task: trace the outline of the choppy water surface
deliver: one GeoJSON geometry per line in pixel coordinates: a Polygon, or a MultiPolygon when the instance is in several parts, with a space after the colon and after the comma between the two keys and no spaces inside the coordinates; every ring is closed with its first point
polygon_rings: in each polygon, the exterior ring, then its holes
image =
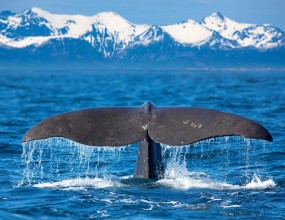
{"type": "Polygon", "coordinates": [[[89,218],[132,219],[181,219],[198,218],[221,219],[285,219],[285,214],[285,151],[284,147],[285,139],[285,73],[279,72],[222,72],[160,72],[156,71],[96,72],[14,72],[0,71],[0,174],[0,219],[85,219],[89,218]],[[95,147],[86,146],[61,138],[50,138],[43,141],[36,141],[22,145],[21,138],[28,129],[42,119],[60,113],[88,107],[141,105],[147,100],[151,100],[154,104],[164,106],[200,106],[239,114],[257,121],[265,126],[272,134],[274,142],[270,144],[264,141],[248,140],[237,137],[216,138],[187,146],[174,147],[163,145],[162,150],[166,170],[165,177],[159,181],[134,179],[132,175],[134,171],[137,151],[137,145],[114,147],[95,147]]]}

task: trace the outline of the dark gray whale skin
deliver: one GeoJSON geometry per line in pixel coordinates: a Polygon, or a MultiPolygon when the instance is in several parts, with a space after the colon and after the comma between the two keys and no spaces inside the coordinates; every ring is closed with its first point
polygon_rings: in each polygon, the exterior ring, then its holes
{"type": "Polygon", "coordinates": [[[176,146],[191,144],[203,140],[215,137],[228,136],[241,136],[245,138],[260,139],[272,142],[273,140],[271,135],[263,126],[256,122],[241,116],[205,108],[179,107],[157,107],[148,100],[144,105],[137,107],[107,107],[86,109],[60,114],[49,118],[40,122],[31,128],[24,136],[22,141],[25,142],[53,137],[63,137],[86,145],[95,146],[121,146],[139,142],[139,148],[136,168],[134,177],[143,178],[151,178],[156,179],[163,176],[163,164],[162,166],[160,143],[176,146]]]}

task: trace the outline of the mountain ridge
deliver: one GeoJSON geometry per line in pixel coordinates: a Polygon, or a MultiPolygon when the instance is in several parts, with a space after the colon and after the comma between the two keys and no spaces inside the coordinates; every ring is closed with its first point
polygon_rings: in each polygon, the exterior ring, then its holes
{"type": "Polygon", "coordinates": [[[84,56],[95,63],[108,60],[116,63],[157,62],[166,62],[193,66],[208,65],[207,57],[211,60],[210,64],[215,66],[214,62],[217,61],[218,65],[223,65],[219,60],[234,65],[243,65],[243,59],[255,59],[254,65],[272,62],[272,66],[285,66],[283,61],[285,48],[285,33],[280,29],[268,24],[263,25],[240,23],[232,20],[217,12],[206,17],[199,22],[189,19],[175,24],[163,25],[134,24],[113,11],[102,12],[92,16],[53,14],[38,8],[32,8],[19,13],[4,10],[0,14],[0,38],[1,56],[0,65],[12,61],[5,58],[5,53],[9,54],[15,50],[15,60],[17,60],[17,52],[26,53],[28,61],[38,60],[44,62],[46,56],[60,61],[59,57],[63,57],[70,62],[84,60],[84,56]],[[253,53],[261,59],[249,56],[253,53]],[[73,54],[76,50],[77,56],[73,54]]]}

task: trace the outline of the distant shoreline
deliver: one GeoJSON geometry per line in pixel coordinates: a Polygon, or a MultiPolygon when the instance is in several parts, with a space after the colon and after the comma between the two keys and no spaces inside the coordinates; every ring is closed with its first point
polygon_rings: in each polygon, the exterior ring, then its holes
{"type": "Polygon", "coordinates": [[[92,67],[72,66],[68,65],[64,66],[52,67],[41,66],[30,67],[20,66],[22,67],[16,66],[10,67],[0,67],[0,73],[4,71],[44,71],[42,72],[49,71],[68,71],[72,72],[85,71],[93,71],[98,72],[96,71],[127,72],[133,71],[140,72],[145,72],[149,71],[160,72],[160,71],[167,72],[171,71],[171,72],[175,71],[182,72],[200,72],[198,71],[205,72],[285,72],[285,67],[276,68],[276,67],[255,68],[241,67],[224,67],[219,68],[213,67],[206,68],[206,67],[202,68],[188,67],[179,68],[173,67],[175,68],[163,67],[145,67],[147,68],[133,66],[129,67],[116,67],[114,66],[110,68],[106,67],[92,67]]]}

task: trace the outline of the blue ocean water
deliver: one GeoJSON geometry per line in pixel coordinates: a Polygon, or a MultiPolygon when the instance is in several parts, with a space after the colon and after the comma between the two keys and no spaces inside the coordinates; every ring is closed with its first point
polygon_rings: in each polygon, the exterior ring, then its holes
{"type": "Polygon", "coordinates": [[[285,72],[222,72],[182,71],[119,71],[115,72],[103,71],[99,72],[93,71],[2,71],[0,73],[0,197],[0,219],[127,219],[187,219],[191,218],[226,219],[285,219],[285,148],[285,72]],[[89,147],[63,139],[51,138],[44,141],[33,142],[22,146],[21,139],[25,132],[37,122],[55,114],[89,107],[110,106],[126,106],[141,105],[147,100],[151,100],[157,106],[200,106],[239,114],[257,121],[266,127],[271,133],[274,139],[273,144],[263,141],[247,140],[237,137],[216,138],[192,145],[179,147],[163,146],[163,156],[166,168],[165,178],[157,181],[133,179],[137,150],[136,144],[117,148],[89,147]]]}

